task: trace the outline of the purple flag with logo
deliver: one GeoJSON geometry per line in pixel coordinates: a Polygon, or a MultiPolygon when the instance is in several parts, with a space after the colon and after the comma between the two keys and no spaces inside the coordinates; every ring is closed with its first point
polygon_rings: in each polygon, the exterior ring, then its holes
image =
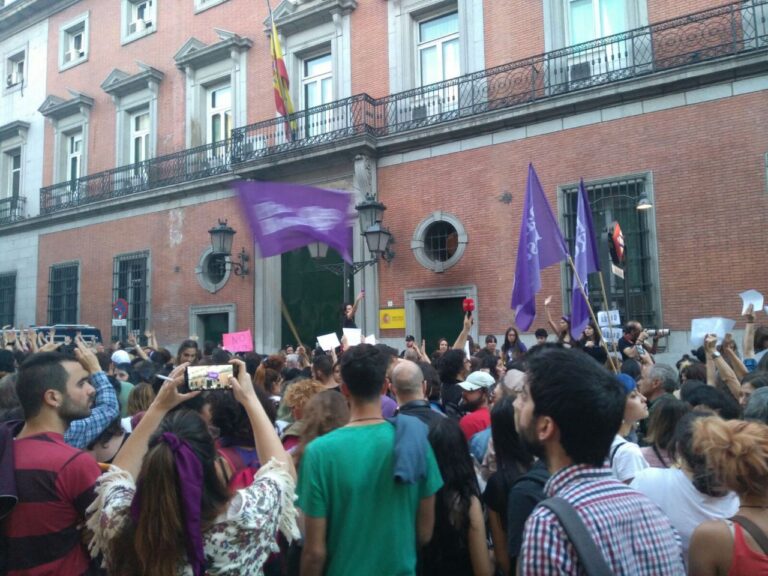
{"type": "Polygon", "coordinates": [[[246,216],[262,257],[275,256],[317,242],[321,242],[336,250],[346,262],[351,262],[352,236],[353,221],[350,216],[351,193],[346,191],[329,190],[294,184],[256,181],[240,181],[235,184],[246,216]]]}
{"type": "MultiPolygon", "coordinates": [[[[597,249],[588,198],[582,179],[579,186],[575,237],[574,242],[574,265],[579,278],[582,282],[587,298],[589,293],[587,282],[589,273],[600,271],[597,249]]],[[[588,304],[580,289],[575,274],[572,283],[571,330],[571,336],[575,339],[580,338],[590,319],[590,314],[588,304]]]]}
{"type": "Polygon", "coordinates": [[[528,176],[522,222],[520,232],[516,262],[514,286],[510,305],[515,311],[517,326],[524,331],[528,330],[535,317],[535,297],[541,286],[540,271],[563,260],[567,257],[566,245],[532,164],[529,164],[528,176]]]}

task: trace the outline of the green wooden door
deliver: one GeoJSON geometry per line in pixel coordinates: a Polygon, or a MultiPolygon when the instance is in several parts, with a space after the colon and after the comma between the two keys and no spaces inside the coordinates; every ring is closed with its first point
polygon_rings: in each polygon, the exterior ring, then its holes
{"type": "Polygon", "coordinates": [[[217,346],[222,346],[222,334],[229,332],[229,322],[227,313],[215,313],[211,314],[204,314],[199,316],[203,326],[203,340],[201,344],[208,341],[212,342],[217,346]]]}
{"type": "MultiPolygon", "coordinates": [[[[326,270],[319,269],[316,262],[310,257],[307,248],[304,247],[282,255],[282,299],[303,343],[310,348],[316,346],[316,336],[333,332],[341,333],[341,311],[343,302],[350,297],[351,290],[344,294],[344,278],[326,270]]],[[[296,345],[295,338],[283,314],[282,325],[282,345],[296,345]]],[[[338,264],[343,261],[337,253],[329,248],[327,257],[317,261],[324,264],[338,264]]]]}
{"type": "Polygon", "coordinates": [[[451,346],[461,331],[463,324],[463,313],[462,304],[463,298],[447,298],[439,299],[419,300],[418,304],[421,320],[421,337],[426,340],[427,351],[429,355],[438,348],[438,343],[441,338],[446,338],[451,346]]]}

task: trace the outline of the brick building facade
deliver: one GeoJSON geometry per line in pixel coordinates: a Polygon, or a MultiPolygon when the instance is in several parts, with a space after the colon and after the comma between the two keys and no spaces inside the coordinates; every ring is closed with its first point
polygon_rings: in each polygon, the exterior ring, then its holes
{"type": "MultiPolygon", "coordinates": [[[[704,0],[669,3],[658,0],[558,0],[493,2],[489,0],[285,0],[273,6],[297,111],[292,139],[273,109],[267,4],[233,0],[144,0],[96,1],[6,0],[0,11],[0,46],[7,75],[28,54],[24,93],[10,79],[0,99],[1,202],[16,207],[26,197],[25,209],[0,213],[0,312],[4,323],[80,322],[110,333],[111,304],[117,296],[130,300],[129,329],[153,328],[171,348],[192,333],[203,338],[226,330],[253,329],[258,350],[269,351],[292,339],[281,317],[283,301],[309,341],[316,331],[337,329],[340,301],[365,288],[357,323],[366,331],[398,345],[407,332],[431,341],[460,329],[458,299],[473,295],[478,305],[473,335],[502,334],[514,319],[509,306],[528,162],[533,162],[567,237],[574,225],[573,190],[583,176],[600,233],[616,219],[625,231],[629,257],[627,285],[607,272],[610,305],[650,326],[671,327],[670,351],[685,352],[691,318],[739,315],[739,291],[766,288],[768,265],[760,255],[766,241],[768,148],[768,3],[752,0],[733,4],[704,0]],[[393,234],[396,257],[338,277],[301,254],[259,259],[230,183],[241,177],[296,182],[353,191],[358,201],[372,196],[387,205],[383,223],[393,234]],[[243,246],[250,259],[245,277],[210,253],[209,229],[221,218],[237,231],[233,254],[243,246]],[[378,324],[380,310],[405,308],[406,329],[387,330],[378,324]],[[13,153],[25,161],[14,184],[13,153]],[[641,197],[654,204],[651,211],[634,210],[641,197]]],[[[545,270],[535,328],[544,325],[542,298],[553,293],[555,312],[568,307],[569,275],[564,267],[545,270]]],[[[354,234],[355,261],[372,258],[361,236],[354,234]]]]}

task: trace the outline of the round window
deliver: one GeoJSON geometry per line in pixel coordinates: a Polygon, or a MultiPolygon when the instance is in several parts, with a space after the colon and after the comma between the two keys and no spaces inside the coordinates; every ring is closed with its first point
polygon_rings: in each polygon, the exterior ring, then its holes
{"type": "Polygon", "coordinates": [[[456,264],[462,258],[468,239],[465,229],[459,219],[452,215],[444,212],[439,211],[432,214],[421,222],[417,227],[411,242],[411,247],[417,260],[425,267],[436,272],[441,272],[456,264]]]}
{"type": "Polygon", "coordinates": [[[219,253],[214,253],[209,245],[201,256],[198,265],[195,269],[195,274],[200,285],[209,292],[214,293],[223,287],[228,280],[230,273],[229,258],[219,253]]]}

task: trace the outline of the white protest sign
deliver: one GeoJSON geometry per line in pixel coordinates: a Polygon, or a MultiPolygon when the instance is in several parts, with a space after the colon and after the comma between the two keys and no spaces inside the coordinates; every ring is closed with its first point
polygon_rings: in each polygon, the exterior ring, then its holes
{"type": "Polygon", "coordinates": [[[764,298],[762,294],[756,290],[751,289],[739,294],[743,302],[742,315],[746,314],[748,308],[751,304],[755,313],[759,311],[764,305],[764,298]]]}
{"type": "Polygon", "coordinates": [[[331,334],[322,335],[317,337],[318,343],[322,349],[328,351],[333,350],[341,345],[338,337],[336,333],[329,333],[331,334]]]}
{"type": "Polygon", "coordinates": [[[618,310],[610,310],[609,313],[610,324],[613,326],[621,326],[621,321],[620,314],[618,310]]]}
{"type": "Polygon", "coordinates": [[[718,338],[718,343],[724,339],[725,334],[731,332],[735,325],[735,321],[726,318],[718,317],[712,317],[710,318],[703,318],[693,319],[691,325],[691,333],[690,342],[692,346],[697,347],[703,345],[706,334],[715,334],[718,338]]]}
{"type": "Polygon", "coordinates": [[[370,334],[364,338],[364,343],[372,345],[376,345],[376,339],[374,334],[370,334]]]}
{"type": "Polygon", "coordinates": [[[354,346],[359,345],[362,341],[362,333],[361,329],[355,328],[343,328],[343,334],[347,337],[347,346],[354,346]]]}
{"type": "Polygon", "coordinates": [[[602,328],[608,327],[609,325],[609,316],[607,312],[603,311],[601,311],[597,312],[598,325],[602,328]]]}

